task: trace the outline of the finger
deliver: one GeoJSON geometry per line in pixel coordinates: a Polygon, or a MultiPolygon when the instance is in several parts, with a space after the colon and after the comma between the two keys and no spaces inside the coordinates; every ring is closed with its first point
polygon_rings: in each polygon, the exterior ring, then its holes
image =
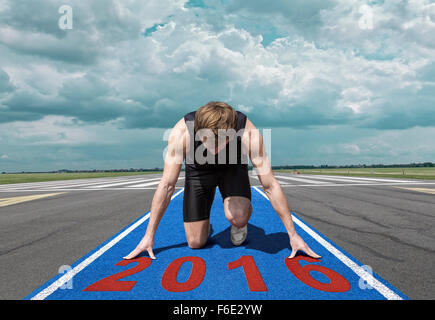
{"type": "Polygon", "coordinates": [[[287,258],[291,258],[290,259],[295,257],[295,256],[297,252],[297,250],[293,249],[289,257],[287,258]]]}
{"type": "Polygon", "coordinates": [[[321,258],[321,256],[317,254],[312,250],[310,249],[312,248],[307,247],[307,249],[306,253],[310,256],[314,258],[321,258]]]}
{"type": "Polygon", "coordinates": [[[134,250],[128,255],[122,258],[125,259],[132,259],[136,257],[140,252],[141,254],[141,250],[136,248],[135,250],[134,250]]]}
{"type": "Polygon", "coordinates": [[[152,248],[148,249],[147,250],[149,255],[151,259],[156,259],[156,258],[153,252],[152,248]]]}

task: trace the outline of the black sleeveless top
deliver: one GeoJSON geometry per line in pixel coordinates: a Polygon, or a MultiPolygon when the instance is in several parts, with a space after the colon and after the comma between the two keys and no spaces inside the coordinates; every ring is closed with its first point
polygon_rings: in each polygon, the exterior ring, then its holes
{"type": "MultiPolygon", "coordinates": [[[[185,167],[186,172],[193,170],[215,170],[224,168],[228,166],[240,165],[248,167],[248,158],[246,154],[242,154],[242,138],[246,123],[247,118],[245,114],[237,110],[237,123],[236,136],[226,144],[226,147],[219,151],[214,157],[214,162],[207,159],[211,160],[211,156],[207,157],[208,150],[202,145],[202,141],[196,141],[195,138],[196,132],[194,129],[194,123],[196,111],[192,111],[183,116],[190,134],[190,150],[186,150],[185,167]],[[203,159],[198,162],[195,156],[199,147],[203,150],[203,159]]],[[[200,149],[198,153],[202,153],[200,149]]]]}

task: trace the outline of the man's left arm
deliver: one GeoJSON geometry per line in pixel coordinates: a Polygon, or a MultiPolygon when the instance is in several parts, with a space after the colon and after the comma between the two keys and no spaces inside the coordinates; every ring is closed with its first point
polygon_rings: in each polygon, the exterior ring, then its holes
{"type": "Polygon", "coordinates": [[[313,252],[298,234],[295,229],[286,197],[279,183],[274,176],[271,167],[270,161],[265,149],[263,138],[257,128],[247,119],[245,131],[247,131],[242,140],[244,149],[248,151],[249,157],[261,183],[266,194],[270,201],[273,208],[277,213],[285,227],[288,233],[292,250],[289,258],[293,258],[299,249],[314,258],[320,258],[320,256],[313,252]]]}

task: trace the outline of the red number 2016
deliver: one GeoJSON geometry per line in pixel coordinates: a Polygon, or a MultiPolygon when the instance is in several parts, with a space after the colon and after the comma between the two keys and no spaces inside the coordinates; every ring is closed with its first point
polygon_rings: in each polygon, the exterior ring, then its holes
{"type": "Polygon", "coordinates": [[[245,274],[250,291],[267,291],[267,288],[264,282],[252,256],[243,256],[235,261],[228,263],[229,270],[242,266],[245,274]]]}
{"type": "Polygon", "coordinates": [[[287,267],[295,277],[304,283],[314,288],[322,291],[333,292],[344,292],[350,290],[350,285],[348,281],[342,276],[338,273],[328,268],[318,265],[306,265],[302,267],[299,263],[299,260],[304,260],[310,262],[319,262],[319,261],[310,257],[302,256],[298,256],[292,259],[285,259],[285,263],[287,267]],[[316,271],[321,273],[328,277],[330,281],[329,283],[324,283],[319,281],[315,279],[310,275],[310,271],[316,271]]]}
{"type": "MultiPolygon", "coordinates": [[[[285,259],[285,263],[290,272],[299,280],[309,286],[318,290],[330,292],[344,292],[350,290],[350,285],[348,281],[338,273],[328,268],[318,265],[309,264],[302,267],[299,263],[300,259],[309,262],[318,262],[320,261],[309,257],[299,256],[292,259],[285,259]],[[330,281],[329,283],[324,283],[315,279],[310,275],[310,271],[316,271],[321,273],[328,277],[330,281]]],[[[204,260],[199,257],[188,256],[179,258],[171,262],[164,272],[161,281],[162,287],[166,290],[172,292],[183,292],[190,291],[198,287],[202,282],[205,276],[206,270],[206,265],[204,260]],[[178,282],[177,277],[180,268],[186,262],[192,262],[192,269],[189,278],[183,283],[178,282]]],[[[151,264],[152,260],[147,257],[141,257],[130,260],[122,260],[115,265],[120,266],[126,266],[133,262],[139,263],[135,267],[107,277],[96,282],[87,287],[82,291],[130,291],[135,285],[137,281],[121,281],[119,280],[144,270],[151,264]]],[[[243,268],[248,286],[250,291],[267,291],[267,288],[252,256],[243,256],[237,260],[228,263],[228,269],[231,270],[241,267],[243,268]]]]}
{"type": "Polygon", "coordinates": [[[122,260],[114,265],[119,266],[125,266],[131,263],[136,262],[139,264],[132,268],[107,277],[96,282],[84,289],[83,291],[129,291],[133,288],[137,281],[118,281],[121,279],[139,272],[145,269],[150,265],[152,260],[147,257],[140,257],[135,259],[129,260],[122,260]]]}
{"type": "Polygon", "coordinates": [[[192,290],[199,286],[202,282],[204,278],[206,270],[206,265],[203,259],[196,257],[183,257],[175,260],[167,267],[162,277],[161,283],[163,288],[168,291],[175,292],[184,292],[192,290]],[[180,283],[177,280],[177,275],[179,270],[183,263],[188,261],[192,262],[192,269],[189,277],[186,282],[180,283]]]}

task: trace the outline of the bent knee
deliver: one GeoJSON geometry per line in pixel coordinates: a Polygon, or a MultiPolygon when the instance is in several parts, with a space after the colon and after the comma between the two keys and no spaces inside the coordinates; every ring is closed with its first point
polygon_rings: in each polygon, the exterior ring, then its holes
{"type": "Polygon", "coordinates": [[[188,239],[188,246],[192,249],[199,249],[203,247],[205,245],[206,241],[196,238],[190,238],[192,239],[188,239]]]}
{"type": "Polygon", "coordinates": [[[226,216],[230,223],[235,226],[239,228],[245,226],[248,222],[251,216],[252,212],[252,208],[250,205],[246,207],[234,209],[228,212],[226,212],[226,216]]]}
{"type": "Polygon", "coordinates": [[[249,221],[249,217],[239,217],[233,218],[235,217],[232,217],[228,219],[230,223],[234,226],[238,228],[244,227],[248,222],[249,221]]]}
{"type": "Polygon", "coordinates": [[[228,219],[230,223],[236,227],[240,228],[245,226],[248,222],[250,218],[251,214],[252,213],[248,210],[236,210],[238,211],[227,215],[227,219],[228,219]]]}

